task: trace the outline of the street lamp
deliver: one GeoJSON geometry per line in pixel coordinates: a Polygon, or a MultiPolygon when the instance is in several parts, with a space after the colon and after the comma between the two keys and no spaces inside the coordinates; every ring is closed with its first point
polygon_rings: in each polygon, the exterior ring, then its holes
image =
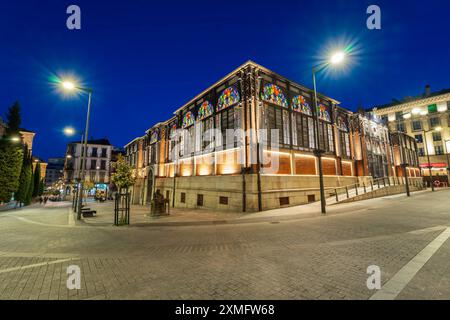
{"type": "Polygon", "coordinates": [[[432,132],[440,132],[442,129],[442,127],[436,127],[436,128],[428,130],[427,131],[423,130],[425,149],[425,150],[427,154],[427,159],[429,172],[430,182],[431,188],[433,192],[435,191],[434,186],[432,179],[432,169],[428,147],[427,140],[426,135],[427,137],[427,133],[432,132]]]}
{"type": "Polygon", "coordinates": [[[340,51],[333,54],[328,61],[320,65],[316,66],[312,68],[312,73],[314,92],[315,118],[315,147],[314,154],[318,159],[319,178],[320,190],[321,210],[322,214],[326,214],[326,203],[324,185],[323,176],[322,159],[321,161],[322,155],[325,151],[320,149],[319,132],[319,116],[317,96],[316,73],[326,68],[330,65],[337,65],[341,63],[345,60],[345,52],[340,51]]]}
{"type": "Polygon", "coordinates": [[[20,142],[21,138],[20,140],[20,137],[16,136],[12,136],[14,137],[11,137],[11,141],[15,143],[20,142]]]}
{"type": "Polygon", "coordinates": [[[448,179],[448,183],[450,183],[450,169],[449,152],[450,140],[444,140],[445,150],[447,162],[447,171],[448,179]]]}
{"type": "Polygon", "coordinates": [[[74,128],[69,126],[70,127],[65,127],[63,130],[64,134],[69,137],[74,135],[76,132],[74,128]]]}
{"type": "Polygon", "coordinates": [[[77,85],[71,81],[67,80],[60,82],[63,88],[68,91],[78,91],[83,92],[88,94],[88,101],[86,123],[85,128],[84,143],[82,147],[81,168],[81,174],[79,180],[80,180],[79,189],[80,195],[78,199],[77,218],[79,220],[81,219],[82,207],[82,202],[83,192],[82,194],[83,187],[83,183],[85,171],[85,167],[87,148],[87,144],[90,115],[91,103],[93,90],[91,88],[87,88],[81,87],[77,85]]]}

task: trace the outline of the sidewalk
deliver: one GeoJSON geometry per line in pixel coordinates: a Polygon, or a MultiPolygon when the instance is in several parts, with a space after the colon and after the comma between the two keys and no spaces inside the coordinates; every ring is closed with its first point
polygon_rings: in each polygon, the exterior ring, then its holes
{"type": "MultiPolygon", "coordinates": [[[[259,212],[244,213],[242,212],[231,212],[217,211],[205,209],[192,209],[170,208],[170,215],[156,216],[150,216],[150,206],[132,205],[130,216],[130,227],[155,226],[193,226],[210,225],[251,223],[266,222],[277,223],[283,221],[297,219],[317,218],[322,216],[319,202],[309,204],[275,209],[259,212]]],[[[97,226],[112,226],[114,219],[114,203],[111,201],[104,203],[89,203],[90,208],[97,211],[97,216],[90,218],[83,218],[83,222],[88,225],[97,226]]],[[[386,196],[357,202],[336,204],[327,199],[327,216],[344,213],[366,210],[367,206],[366,201],[379,201],[380,199],[406,197],[405,193],[396,195],[386,196]]],[[[432,191],[423,190],[414,192],[416,194],[432,191]]]]}

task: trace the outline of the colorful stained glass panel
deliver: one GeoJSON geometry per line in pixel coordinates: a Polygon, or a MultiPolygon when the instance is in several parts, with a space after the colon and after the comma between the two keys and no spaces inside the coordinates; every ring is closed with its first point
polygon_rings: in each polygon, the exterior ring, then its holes
{"type": "Polygon", "coordinates": [[[213,105],[208,101],[204,101],[200,106],[198,111],[197,120],[202,120],[212,115],[213,113],[213,105]]]}
{"type": "Polygon", "coordinates": [[[194,116],[191,111],[189,111],[184,115],[182,124],[183,128],[185,128],[194,124],[194,116]]]}
{"type": "Polygon", "coordinates": [[[292,99],[292,106],[293,110],[299,112],[312,116],[312,111],[310,105],[306,100],[304,96],[300,95],[296,96],[292,99]]]}
{"type": "Polygon", "coordinates": [[[266,101],[285,107],[288,107],[288,103],[287,101],[284,93],[280,87],[276,85],[270,83],[265,85],[263,89],[262,98],[266,101]]]}
{"type": "Polygon", "coordinates": [[[329,122],[331,122],[331,119],[330,114],[326,107],[322,104],[319,104],[318,108],[319,114],[319,118],[322,120],[329,122]]]}
{"type": "Polygon", "coordinates": [[[240,96],[236,88],[237,87],[232,86],[224,90],[221,94],[218,100],[217,109],[217,111],[219,111],[229,107],[239,102],[240,100],[240,96]]]}

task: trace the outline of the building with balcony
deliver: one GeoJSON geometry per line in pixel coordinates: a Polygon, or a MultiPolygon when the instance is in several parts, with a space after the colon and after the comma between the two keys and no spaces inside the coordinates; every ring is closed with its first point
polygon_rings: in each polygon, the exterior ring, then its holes
{"type": "MultiPolygon", "coordinates": [[[[110,169],[111,155],[113,147],[107,139],[93,139],[87,141],[87,149],[85,165],[85,177],[84,181],[93,185],[95,189],[107,189],[110,182],[110,169]]],[[[69,189],[81,178],[81,165],[83,145],[80,141],[74,142],[68,144],[66,152],[63,175],[64,182],[69,189]]]]}
{"type": "Polygon", "coordinates": [[[399,131],[407,134],[416,140],[418,149],[420,166],[422,170],[425,181],[430,182],[429,166],[433,177],[432,181],[448,182],[450,171],[449,155],[450,149],[450,89],[435,92],[431,92],[430,86],[426,86],[424,93],[416,97],[410,97],[400,101],[395,101],[389,104],[375,107],[372,110],[373,114],[380,118],[383,122],[387,124],[391,132],[399,131]],[[428,155],[430,159],[428,162],[428,155]]]}
{"type": "Polygon", "coordinates": [[[319,178],[319,160],[323,170],[326,196],[333,194],[335,188],[352,185],[358,182],[369,184],[374,178],[407,176],[413,179],[421,179],[418,166],[416,145],[414,139],[402,134],[417,161],[411,161],[400,171],[401,159],[395,160],[395,154],[404,149],[404,145],[395,146],[387,127],[370,115],[356,114],[342,107],[336,99],[319,94],[316,111],[312,90],[285,78],[253,62],[249,61],[177,109],[171,118],[156,124],[147,130],[144,135],[133,140],[125,146],[126,159],[135,169],[136,182],[132,192],[133,203],[148,204],[158,188],[174,207],[195,208],[250,212],[313,202],[320,199],[319,178]]]}

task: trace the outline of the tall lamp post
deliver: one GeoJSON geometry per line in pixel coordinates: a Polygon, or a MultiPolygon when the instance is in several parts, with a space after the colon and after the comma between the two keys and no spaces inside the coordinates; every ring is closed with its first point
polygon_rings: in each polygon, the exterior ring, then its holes
{"type": "Polygon", "coordinates": [[[87,111],[84,140],[84,143],[82,147],[81,163],[80,170],[81,171],[80,178],[78,203],[77,214],[77,219],[80,220],[81,218],[82,210],[83,188],[85,171],[85,167],[87,148],[88,135],[90,115],[92,97],[93,89],[89,88],[80,87],[69,81],[63,81],[62,84],[63,88],[69,91],[78,91],[83,92],[88,94],[88,102],[87,111]]]}
{"type": "Polygon", "coordinates": [[[444,141],[445,149],[447,164],[447,169],[448,183],[450,183],[450,167],[449,150],[450,140],[446,140],[444,141]]]}
{"type": "Polygon", "coordinates": [[[439,132],[443,129],[441,127],[437,127],[435,128],[430,130],[426,130],[428,131],[423,130],[424,139],[425,149],[427,156],[427,166],[429,170],[430,183],[432,191],[434,192],[435,191],[434,186],[432,179],[432,168],[430,158],[430,154],[428,148],[427,139],[426,137],[428,132],[439,132]]]}
{"type": "Polygon", "coordinates": [[[321,210],[322,214],[326,214],[326,206],[325,191],[323,177],[322,156],[325,151],[320,149],[319,124],[320,126],[319,117],[318,102],[317,96],[316,73],[326,68],[330,65],[335,65],[339,64],[343,62],[345,58],[345,52],[338,52],[331,56],[330,60],[322,64],[313,67],[312,70],[313,85],[314,91],[314,97],[315,115],[314,119],[315,127],[315,146],[314,155],[317,157],[318,161],[319,176],[320,192],[321,210]]]}

